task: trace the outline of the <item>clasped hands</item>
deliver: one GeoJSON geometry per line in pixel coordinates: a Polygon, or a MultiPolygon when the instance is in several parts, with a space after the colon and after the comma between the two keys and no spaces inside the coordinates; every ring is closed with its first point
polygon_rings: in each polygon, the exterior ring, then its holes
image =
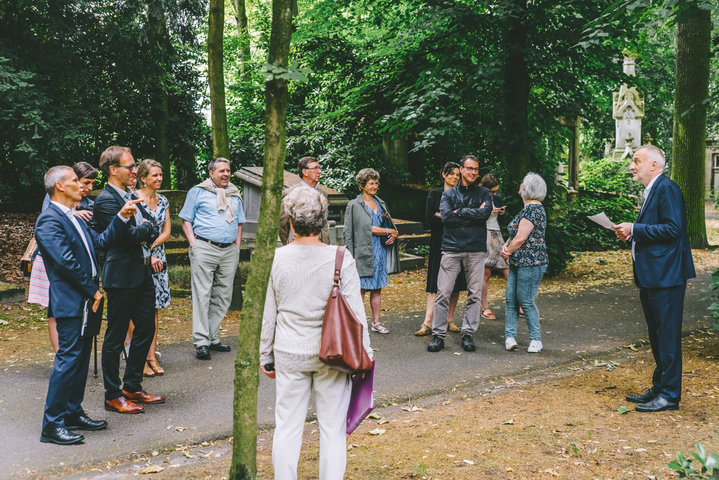
{"type": "Polygon", "coordinates": [[[508,249],[508,243],[505,243],[502,247],[500,254],[504,260],[508,263],[510,258],[511,254],[508,249]]]}
{"type": "Polygon", "coordinates": [[[389,245],[393,244],[398,236],[398,231],[395,229],[391,229],[390,228],[386,229],[387,233],[386,233],[388,237],[386,241],[385,240],[385,245],[389,245]]]}
{"type": "Polygon", "coordinates": [[[615,225],[612,227],[617,237],[621,241],[627,241],[631,240],[633,223],[624,222],[620,224],[615,225]]]}

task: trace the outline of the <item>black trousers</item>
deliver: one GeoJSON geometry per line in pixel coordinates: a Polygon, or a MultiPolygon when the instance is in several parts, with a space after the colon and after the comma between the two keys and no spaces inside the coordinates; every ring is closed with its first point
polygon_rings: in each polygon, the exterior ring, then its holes
{"type": "Polygon", "coordinates": [[[122,389],[131,392],[141,391],[142,374],[147,355],[155,332],[154,316],[155,306],[155,293],[150,266],[145,266],[142,281],[140,287],[124,289],[118,288],[106,289],[108,301],[108,324],[102,349],[102,367],[105,389],[105,399],[109,400],[122,396],[122,389]],[[129,325],[131,319],[135,326],[123,378],[124,388],[121,383],[119,371],[120,359],[129,325]]]}
{"type": "Polygon", "coordinates": [[[678,286],[663,288],[640,288],[640,298],[648,328],[649,339],[656,366],[653,375],[653,389],[660,395],[670,401],[678,403],[681,399],[682,361],[682,352],[681,348],[683,309],[686,283],[678,286]]]}

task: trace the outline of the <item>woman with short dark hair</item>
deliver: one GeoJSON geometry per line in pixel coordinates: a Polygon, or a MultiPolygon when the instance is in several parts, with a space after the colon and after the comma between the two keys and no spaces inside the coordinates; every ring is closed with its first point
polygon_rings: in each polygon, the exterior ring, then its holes
{"type": "MultiPolygon", "coordinates": [[[[425,318],[419,330],[415,332],[416,337],[431,334],[437,290],[437,280],[440,266],[441,254],[441,247],[444,227],[439,210],[442,193],[449,188],[455,187],[459,183],[460,177],[460,165],[455,162],[447,162],[442,169],[441,174],[443,181],[443,187],[432,191],[428,195],[426,203],[426,215],[431,228],[430,248],[428,257],[427,278],[426,284],[427,300],[425,318]]],[[[463,270],[456,279],[454,289],[450,297],[448,316],[449,316],[449,331],[458,332],[462,329],[454,323],[454,314],[459,296],[459,292],[467,290],[466,278],[463,270]]]]}

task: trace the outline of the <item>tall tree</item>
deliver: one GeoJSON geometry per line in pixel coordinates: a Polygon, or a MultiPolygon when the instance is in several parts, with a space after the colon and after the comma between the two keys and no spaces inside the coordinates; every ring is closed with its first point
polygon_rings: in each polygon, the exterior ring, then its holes
{"type": "Polygon", "coordinates": [[[237,32],[239,43],[239,48],[240,56],[239,60],[240,66],[240,79],[245,82],[249,82],[251,77],[250,63],[251,59],[251,48],[247,14],[246,9],[246,4],[245,0],[232,0],[235,14],[235,18],[237,26],[237,32]]]}
{"type": "Polygon", "coordinates": [[[503,92],[505,129],[504,136],[506,147],[505,163],[513,181],[517,183],[530,168],[530,148],[528,114],[530,86],[529,77],[529,71],[526,58],[528,29],[527,6],[527,0],[505,0],[504,5],[504,19],[503,38],[504,64],[503,68],[504,88],[503,92]]]}
{"type": "Polygon", "coordinates": [[[213,156],[230,158],[229,139],[227,125],[223,60],[223,45],[225,9],[224,0],[210,0],[208,38],[208,76],[210,91],[212,140],[213,146],[213,156]]]}
{"type": "Polygon", "coordinates": [[[692,248],[706,248],[708,244],[706,233],[704,200],[705,190],[706,104],[708,97],[710,50],[712,23],[710,10],[702,8],[694,2],[684,2],[684,7],[678,15],[677,22],[676,57],[676,82],[675,89],[672,176],[682,190],[687,206],[688,232],[692,248]]]}
{"type": "Polygon", "coordinates": [[[287,83],[289,76],[287,72],[292,25],[292,0],[273,0],[272,22],[269,53],[268,78],[265,84],[266,112],[263,179],[256,245],[251,262],[247,284],[243,320],[240,325],[238,352],[235,364],[235,381],[233,431],[233,453],[229,478],[234,480],[257,479],[256,451],[257,447],[257,395],[259,383],[259,344],[265,297],[279,230],[280,205],[283,183],[283,172],[286,153],[286,120],[288,89],[287,83]]]}

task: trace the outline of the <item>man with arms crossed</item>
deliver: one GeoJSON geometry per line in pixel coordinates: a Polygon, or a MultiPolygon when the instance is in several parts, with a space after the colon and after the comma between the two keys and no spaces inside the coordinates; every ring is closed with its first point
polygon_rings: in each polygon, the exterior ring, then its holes
{"type": "Polygon", "coordinates": [[[239,260],[239,253],[242,236],[242,224],[246,221],[238,189],[230,181],[231,172],[229,160],[219,157],[209,163],[209,178],[191,189],[187,194],[184,205],[179,215],[183,220],[182,229],[188,240],[191,269],[192,300],[193,306],[193,343],[196,349],[196,358],[209,361],[211,355],[210,351],[229,352],[231,347],[221,343],[218,335],[220,324],[226,314],[232,299],[234,278],[239,260]]]}
{"type": "MultiPolygon", "coordinates": [[[[321,173],[321,168],[317,158],[310,156],[304,156],[298,162],[298,172],[301,179],[299,183],[287,189],[283,194],[283,199],[292,191],[298,188],[313,188],[319,191],[318,186],[321,173]]],[[[281,208],[280,219],[280,230],[279,235],[281,243],[285,245],[294,241],[295,235],[290,226],[289,216],[285,210],[281,208]]],[[[329,226],[326,222],[325,225],[320,233],[319,240],[326,244],[330,244],[329,233],[329,226]]]]}
{"type": "Polygon", "coordinates": [[[685,204],[682,193],[677,184],[662,174],[665,164],[663,152],[655,146],[647,145],[639,148],[634,155],[630,168],[634,179],[645,186],[644,201],[635,223],[623,223],[613,226],[617,236],[621,241],[631,241],[635,283],[639,287],[640,299],[648,328],[650,342],[656,365],[653,376],[651,388],[640,394],[626,396],[627,400],[638,404],[636,410],[642,412],[656,412],[664,410],[677,410],[681,397],[682,352],[681,347],[683,306],[687,280],[696,277],[688,239],[685,204]]]}
{"type": "MultiPolygon", "coordinates": [[[[128,230],[107,253],[103,269],[103,287],[108,293],[108,323],[102,349],[102,366],[105,388],[105,410],[128,414],[144,412],[144,407],[138,403],[164,403],[164,397],[145,392],[141,385],[145,360],[155,332],[154,316],[155,296],[150,257],[145,257],[141,244],[150,245],[160,232],[142,205],[138,203],[136,213],[129,221],[128,230]],[[130,320],[135,324],[122,383],[119,372],[120,356],[122,351],[130,320]]],[[[94,205],[93,228],[97,231],[103,231],[126,201],[138,199],[128,187],[135,184],[136,164],[130,151],[127,147],[111,146],[101,154],[99,165],[108,180],[106,187],[98,196],[94,205]]]]}
{"type": "Polygon", "coordinates": [[[438,288],[433,321],[433,336],[427,348],[429,352],[437,352],[444,348],[444,340],[448,327],[448,313],[449,301],[457,277],[463,267],[466,276],[468,292],[466,307],[461,333],[463,350],[470,352],[477,350],[472,338],[479,325],[481,309],[481,296],[487,248],[486,243],[486,222],[493,209],[490,190],[478,184],[477,180],[479,169],[476,157],[468,154],[460,162],[461,181],[458,185],[443,192],[440,203],[440,212],[444,228],[443,239],[441,247],[442,253],[437,283],[438,288]]]}
{"type": "Polygon", "coordinates": [[[44,412],[41,442],[67,445],[82,442],[85,437],[70,430],[100,430],[107,427],[106,420],[91,420],[82,408],[91,350],[91,336],[83,337],[83,317],[89,308],[97,312],[102,295],[98,287],[98,264],[94,248],[104,248],[111,244],[127,231],[127,220],[135,211],[135,207],[127,202],[120,211],[121,218],[115,217],[105,232],[99,235],[89,229],[73,215],[75,203],[81,201],[80,182],[72,168],[65,166],[55,166],[47,172],[44,179],[45,188],[50,197],[49,205],[38,218],[35,229],[35,236],[44,261],[49,281],[49,315],[56,317],[59,349],[56,354],[49,383],[44,412]]]}

